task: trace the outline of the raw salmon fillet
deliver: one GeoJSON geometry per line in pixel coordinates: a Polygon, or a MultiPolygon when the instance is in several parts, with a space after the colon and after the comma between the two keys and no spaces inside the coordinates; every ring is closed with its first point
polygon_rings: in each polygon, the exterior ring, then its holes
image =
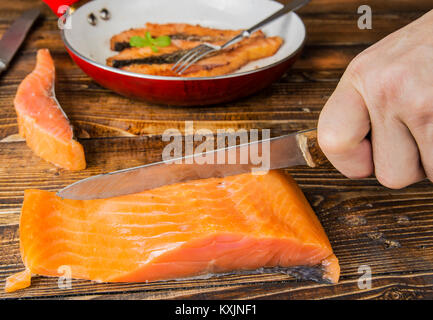
{"type": "Polygon", "coordinates": [[[338,282],[340,268],[329,241],[319,221],[295,181],[282,171],[271,171],[263,175],[245,174],[223,178],[213,178],[165,186],[135,194],[107,199],[85,201],[61,199],[51,192],[40,190],[26,190],[20,221],[20,249],[26,271],[10,277],[7,281],[6,290],[11,291],[28,286],[31,274],[50,276],[61,276],[60,268],[66,266],[70,268],[72,278],[86,279],[105,282],[140,282],[173,279],[243,270],[253,270],[263,267],[320,266],[323,279],[333,283],[338,282]]]}
{"type": "Polygon", "coordinates": [[[82,145],[73,138],[73,129],[57,100],[54,92],[55,70],[54,64],[49,52],[46,48],[37,51],[37,60],[35,69],[22,81],[18,88],[14,103],[18,119],[19,132],[26,140],[28,146],[40,157],[60,167],[71,170],[83,170],[86,166],[84,151],[82,145]]]}

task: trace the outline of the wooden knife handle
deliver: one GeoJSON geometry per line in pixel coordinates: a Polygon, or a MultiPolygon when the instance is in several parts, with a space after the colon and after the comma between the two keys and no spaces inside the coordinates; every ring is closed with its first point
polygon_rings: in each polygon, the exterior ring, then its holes
{"type": "Polygon", "coordinates": [[[308,166],[313,167],[320,167],[324,166],[327,167],[332,165],[328,160],[320,148],[317,139],[317,129],[312,129],[308,130],[302,131],[297,134],[297,138],[299,146],[302,152],[308,166]]]}

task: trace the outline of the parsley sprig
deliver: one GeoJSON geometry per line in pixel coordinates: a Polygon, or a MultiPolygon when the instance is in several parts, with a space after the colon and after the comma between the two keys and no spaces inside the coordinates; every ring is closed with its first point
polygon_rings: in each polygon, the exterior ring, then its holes
{"type": "Polygon", "coordinates": [[[158,52],[158,47],[166,47],[170,45],[171,43],[171,38],[168,36],[162,36],[155,38],[152,37],[149,31],[147,31],[145,35],[145,37],[137,36],[133,36],[131,37],[129,42],[131,47],[149,47],[151,48],[153,52],[158,52]]]}

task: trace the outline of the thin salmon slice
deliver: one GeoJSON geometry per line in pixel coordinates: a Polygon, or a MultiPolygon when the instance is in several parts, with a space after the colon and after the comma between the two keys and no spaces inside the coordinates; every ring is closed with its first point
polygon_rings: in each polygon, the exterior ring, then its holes
{"type": "Polygon", "coordinates": [[[5,292],[9,293],[12,292],[19,290],[19,289],[29,287],[31,284],[31,273],[29,269],[26,269],[23,271],[15,274],[11,276],[6,279],[5,290],[5,292]]]}
{"type": "Polygon", "coordinates": [[[136,36],[145,37],[146,32],[150,32],[153,37],[156,37],[164,35],[168,35],[173,40],[181,40],[205,42],[214,42],[219,41],[226,42],[241,32],[241,30],[225,30],[203,27],[199,25],[195,25],[176,23],[161,24],[147,23],[144,28],[138,28],[127,30],[116,35],[110,39],[110,46],[113,51],[121,51],[130,47],[129,42],[131,37],[136,36]]]}
{"type": "Polygon", "coordinates": [[[82,145],[73,138],[73,129],[57,100],[54,93],[55,70],[54,63],[48,50],[42,49],[37,52],[36,68],[20,83],[14,102],[18,120],[19,132],[26,140],[28,146],[40,157],[50,162],[59,167],[71,170],[83,170],[86,166],[84,151],[82,145]]]}
{"type": "MultiPolygon", "coordinates": [[[[253,37],[242,40],[237,46],[222,51],[215,55],[203,59],[194,64],[180,75],[182,77],[207,77],[223,75],[236,71],[250,62],[271,56],[275,54],[281,46],[283,41],[280,37],[253,37]]],[[[129,60],[130,64],[120,68],[127,71],[152,75],[167,76],[180,76],[172,70],[173,62],[178,60],[176,58],[165,61],[170,63],[151,63],[143,59],[140,61],[129,60]]],[[[121,63],[120,65],[125,65],[121,63]]]]}
{"type": "Polygon", "coordinates": [[[144,63],[142,64],[157,64],[171,62],[169,63],[174,63],[191,49],[201,44],[198,42],[179,40],[172,41],[170,46],[159,48],[156,54],[150,47],[130,48],[125,49],[117,55],[110,57],[106,60],[107,65],[112,66],[116,68],[120,68],[127,65],[144,63]]]}
{"type": "Polygon", "coordinates": [[[218,76],[232,73],[251,62],[257,60],[272,56],[279,50],[284,40],[280,37],[268,37],[260,30],[256,31],[249,37],[223,50],[211,54],[194,64],[180,75],[171,70],[174,64],[190,50],[204,43],[210,43],[216,45],[222,45],[240,33],[240,30],[225,30],[202,27],[198,25],[180,24],[173,23],[169,24],[155,24],[147,23],[145,28],[131,29],[111,37],[111,49],[120,52],[106,60],[107,65],[132,72],[158,76],[189,77],[207,77],[218,76]],[[170,46],[159,48],[154,51],[148,47],[130,47],[129,42],[132,36],[145,36],[148,31],[153,37],[168,36],[172,39],[170,46]]]}
{"type": "MultiPolygon", "coordinates": [[[[171,41],[170,46],[158,48],[158,52],[154,52],[150,47],[138,47],[126,48],[116,55],[109,57],[106,61],[107,65],[117,68],[121,68],[125,66],[140,64],[142,65],[163,64],[173,64],[175,63],[190,50],[202,44],[202,42],[189,40],[177,39],[171,41]]],[[[251,42],[251,39],[261,38],[265,38],[265,34],[259,30],[251,35],[248,39],[245,39],[239,43],[232,45],[229,50],[233,51],[247,42],[251,42]]],[[[211,43],[218,45],[222,45],[227,41],[212,41],[211,43]]]]}
{"type": "Polygon", "coordinates": [[[29,274],[49,276],[61,276],[64,269],[68,267],[72,278],[84,279],[106,282],[138,282],[174,279],[242,270],[253,270],[264,267],[320,266],[323,271],[322,278],[335,284],[339,278],[340,268],[329,241],[318,219],[294,180],[282,171],[271,171],[263,175],[244,174],[225,178],[212,178],[165,186],[135,194],[107,199],[85,201],[61,199],[51,192],[40,190],[26,190],[20,221],[20,245],[22,257],[26,270],[18,276],[11,276],[7,281],[6,290],[10,291],[29,286],[29,274]]]}

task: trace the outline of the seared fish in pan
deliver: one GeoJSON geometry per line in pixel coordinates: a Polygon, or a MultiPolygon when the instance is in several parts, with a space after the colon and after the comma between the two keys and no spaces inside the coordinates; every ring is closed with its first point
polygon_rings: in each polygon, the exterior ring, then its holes
{"type": "Polygon", "coordinates": [[[198,25],[182,24],[179,23],[175,24],[172,23],[168,24],[159,24],[147,23],[145,28],[130,29],[114,36],[111,39],[111,50],[116,51],[121,51],[126,48],[130,47],[129,41],[132,36],[144,36],[148,30],[154,38],[163,35],[169,36],[173,40],[182,40],[204,42],[209,42],[222,41],[223,43],[231,39],[241,32],[241,30],[222,30],[203,27],[198,25]]]}
{"type": "MultiPolygon", "coordinates": [[[[189,50],[205,42],[222,45],[239,33],[241,30],[222,30],[184,24],[155,24],[147,23],[145,28],[128,30],[116,35],[111,38],[111,49],[119,53],[107,59],[107,65],[127,71],[160,76],[179,76],[171,70],[172,66],[189,50]],[[129,42],[132,36],[144,37],[148,31],[152,37],[169,36],[171,40],[170,46],[158,47],[156,51],[150,47],[131,47],[129,42]]],[[[211,54],[194,64],[180,76],[184,77],[206,77],[217,76],[232,73],[250,62],[274,55],[279,49],[283,43],[283,39],[279,37],[268,37],[261,31],[257,31],[249,37],[221,51],[211,54]]]]}

